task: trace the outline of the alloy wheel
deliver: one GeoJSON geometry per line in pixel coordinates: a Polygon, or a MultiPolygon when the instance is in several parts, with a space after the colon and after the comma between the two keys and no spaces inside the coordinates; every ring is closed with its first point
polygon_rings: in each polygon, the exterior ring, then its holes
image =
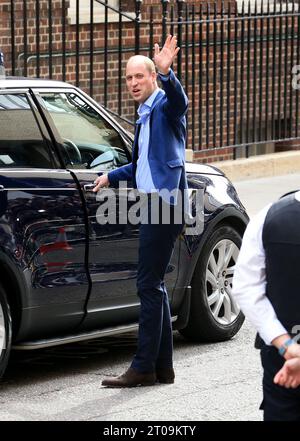
{"type": "Polygon", "coordinates": [[[235,243],[229,239],[224,239],[219,241],[212,250],[208,260],[206,271],[206,291],[208,304],[213,318],[219,323],[223,325],[230,325],[237,317],[240,311],[240,310],[232,295],[232,283],[234,267],[239,253],[239,249],[235,243]]]}

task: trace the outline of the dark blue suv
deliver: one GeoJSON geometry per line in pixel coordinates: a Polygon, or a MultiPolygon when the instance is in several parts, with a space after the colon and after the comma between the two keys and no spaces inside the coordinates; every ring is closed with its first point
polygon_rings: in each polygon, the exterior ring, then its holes
{"type": "MultiPolygon", "coordinates": [[[[138,225],[119,223],[112,225],[101,225],[97,220],[98,200],[92,191],[93,183],[98,174],[131,162],[132,135],[122,128],[106,110],[77,88],[65,83],[51,81],[8,78],[0,82],[0,376],[5,371],[11,349],[28,350],[95,338],[100,336],[127,331],[137,327],[139,301],[136,292],[138,225]]],[[[231,295],[232,276],[242,237],[248,218],[233,186],[219,170],[205,165],[186,163],[186,170],[190,188],[200,190],[202,194],[199,210],[203,213],[204,227],[199,234],[182,234],[178,240],[166,276],[166,282],[170,298],[174,327],[188,339],[196,341],[219,341],[229,339],[237,333],[245,319],[231,295]]],[[[125,196],[121,189],[112,189],[118,205],[125,196]]]]}

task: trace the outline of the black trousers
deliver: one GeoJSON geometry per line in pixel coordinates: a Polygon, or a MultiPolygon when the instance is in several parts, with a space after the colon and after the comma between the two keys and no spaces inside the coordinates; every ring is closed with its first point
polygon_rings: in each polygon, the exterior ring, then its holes
{"type": "Polygon", "coordinates": [[[154,224],[150,221],[146,224],[140,225],[139,251],[139,259],[137,281],[137,290],[141,302],[139,322],[138,347],[134,358],[131,367],[142,373],[153,372],[159,368],[172,368],[173,342],[171,318],[168,295],[164,282],[164,277],[171,258],[175,242],[183,227],[183,223],[176,223],[174,216],[174,207],[167,205],[160,199],[155,196],[146,201],[149,215],[151,210],[151,202],[158,202],[158,223],[154,224]],[[167,223],[163,222],[162,211],[163,207],[170,211],[170,219],[167,223]]]}
{"type": "Polygon", "coordinates": [[[264,346],[261,351],[261,360],[264,371],[263,376],[263,401],[260,408],[264,411],[264,421],[300,421],[300,386],[295,389],[287,389],[274,383],[273,379],[276,373],[280,370],[284,363],[284,358],[279,355],[277,349],[272,346],[264,346]]]}

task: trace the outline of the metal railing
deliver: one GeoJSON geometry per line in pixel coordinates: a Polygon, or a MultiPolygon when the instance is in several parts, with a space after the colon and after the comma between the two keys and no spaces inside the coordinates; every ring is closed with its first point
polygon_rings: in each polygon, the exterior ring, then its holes
{"type": "Polygon", "coordinates": [[[11,74],[28,76],[47,77],[71,82],[82,88],[126,121],[134,121],[135,108],[126,90],[124,79],[124,71],[127,58],[136,53],[142,53],[152,58],[154,42],[163,42],[168,33],[176,34],[181,48],[174,67],[189,97],[190,105],[188,116],[188,147],[197,152],[216,150],[234,155],[237,147],[243,147],[247,157],[253,145],[258,152],[260,145],[293,141],[300,138],[299,109],[300,61],[300,17],[299,0],[253,0],[236,3],[231,1],[187,3],[183,0],[162,0],[160,5],[150,6],[140,0],[132,2],[132,11],[124,10],[124,2],[120,0],[119,10],[110,5],[108,0],[89,0],[89,22],[82,23],[82,1],[75,0],[75,24],[70,23],[70,2],[66,0],[55,1],[55,11],[52,0],[11,0],[8,19],[10,29],[9,44],[3,47],[11,74]],[[96,13],[96,8],[102,5],[102,13],[96,13]]]}

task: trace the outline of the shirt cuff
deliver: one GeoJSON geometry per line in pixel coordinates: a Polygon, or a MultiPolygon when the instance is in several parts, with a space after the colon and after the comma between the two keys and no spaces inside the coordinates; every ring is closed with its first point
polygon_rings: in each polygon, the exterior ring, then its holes
{"type": "Polygon", "coordinates": [[[267,326],[260,329],[258,331],[261,337],[267,345],[271,345],[273,340],[281,335],[288,333],[286,329],[283,326],[278,320],[271,322],[271,326],[267,326]]]}
{"type": "Polygon", "coordinates": [[[158,74],[160,78],[162,81],[166,81],[169,80],[170,76],[171,70],[169,70],[168,74],[163,74],[158,71],[158,74]]]}

